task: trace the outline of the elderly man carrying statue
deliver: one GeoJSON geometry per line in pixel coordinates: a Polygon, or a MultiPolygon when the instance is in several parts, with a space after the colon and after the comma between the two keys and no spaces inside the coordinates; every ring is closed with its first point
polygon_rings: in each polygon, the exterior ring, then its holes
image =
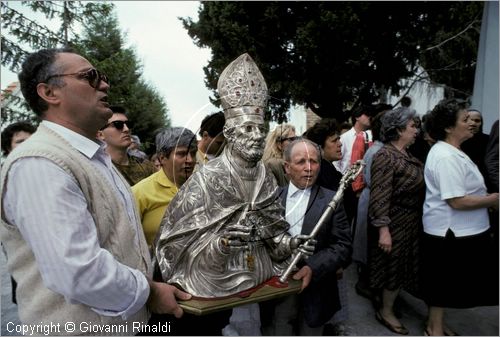
{"type": "MultiPolygon", "coordinates": [[[[155,245],[155,256],[164,281],[176,285],[196,297],[212,298],[229,296],[254,287],[281,273],[287,266],[286,262],[294,250],[307,241],[308,236],[300,235],[292,238],[287,232],[289,226],[282,215],[283,211],[278,198],[278,187],[272,175],[268,174],[261,160],[265,136],[263,115],[267,100],[267,86],[258,68],[248,54],[243,54],[226,68],[219,79],[218,88],[226,120],[223,131],[228,143],[221,156],[207,163],[184,184],[167,209],[155,245]]],[[[298,248],[310,256],[315,248],[311,245],[305,245],[298,248]]],[[[302,287],[307,286],[309,280],[305,278],[302,287]]]]}

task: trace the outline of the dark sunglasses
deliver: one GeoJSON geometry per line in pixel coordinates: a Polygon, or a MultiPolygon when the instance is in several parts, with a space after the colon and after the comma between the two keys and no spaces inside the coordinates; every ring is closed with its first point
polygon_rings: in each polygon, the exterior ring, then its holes
{"type": "Polygon", "coordinates": [[[282,138],[281,137],[279,141],[282,142],[289,141],[291,142],[295,140],[301,138],[296,136],[294,137],[290,137],[282,138]]]}
{"type": "Polygon", "coordinates": [[[118,121],[113,121],[105,125],[101,130],[103,130],[112,125],[118,130],[120,131],[123,130],[123,129],[125,125],[130,129],[129,121],[124,121],[116,120],[118,121]]]}
{"type": "Polygon", "coordinates": [[[98,89],[101,81],[102,81],[109,85],[109,78],[105,74],[94,68],[93,68],[83,72],[72,73],[66,74],[55,74],[48,77],[44,82],[48,82],[52,78],[67,76],[74,76],[78,78],[87,80],[90,86],[95,89],[98,89]]]}

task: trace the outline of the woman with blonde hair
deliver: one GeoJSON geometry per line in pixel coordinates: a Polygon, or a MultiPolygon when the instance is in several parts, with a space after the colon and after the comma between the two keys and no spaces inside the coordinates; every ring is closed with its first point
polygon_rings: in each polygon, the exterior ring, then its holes
{"type": "Polygon", "coordinates": [[[283,150],[292,141],[296,139],[295,128],[292,124],[278,124],[273,131],[269,133],[266,139],[266,143],[262,159],[264,163],[274,175],[279,186],[286,186],[289,180],[284,170],[283,150]]]}

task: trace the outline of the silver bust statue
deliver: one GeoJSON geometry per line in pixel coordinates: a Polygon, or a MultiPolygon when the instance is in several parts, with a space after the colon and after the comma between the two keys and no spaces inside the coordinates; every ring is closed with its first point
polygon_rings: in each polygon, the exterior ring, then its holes
{"type": "Polygon", "coordinates": [[[154,255],[164,281],[178,286],[195,296],[208,298],[228,296],[256,286],[276,275],[280,275],[285,268],[293,249],[307,239],[303,236],[291,238],[287,231],[289,226],[284,219],[283,209],[278,200],[278,187],[272,175],[268,173],[262,161],[265,135],[263,114],[267,101],[267,86],[257,66],[248,54],[243,54],[231,63],[222,73],[218,83],[218,88],[226,120],[223,131],[227,141],[225,149],[219,157],[208,162],[183,185],[167,209],[154,245],[154,255]]]}

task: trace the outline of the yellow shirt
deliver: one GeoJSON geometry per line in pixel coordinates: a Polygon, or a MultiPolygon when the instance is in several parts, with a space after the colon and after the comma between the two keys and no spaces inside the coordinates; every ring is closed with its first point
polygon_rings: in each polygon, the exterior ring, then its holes
{"type": "Polygon", "coordinates": [[[132,189],[139,212],[146,240],[149,246],[151,246],[154,240],[167,207],[179,189],[169,180],[161,168],[159,171],[142,180],[132,187],[132,189]]]}

